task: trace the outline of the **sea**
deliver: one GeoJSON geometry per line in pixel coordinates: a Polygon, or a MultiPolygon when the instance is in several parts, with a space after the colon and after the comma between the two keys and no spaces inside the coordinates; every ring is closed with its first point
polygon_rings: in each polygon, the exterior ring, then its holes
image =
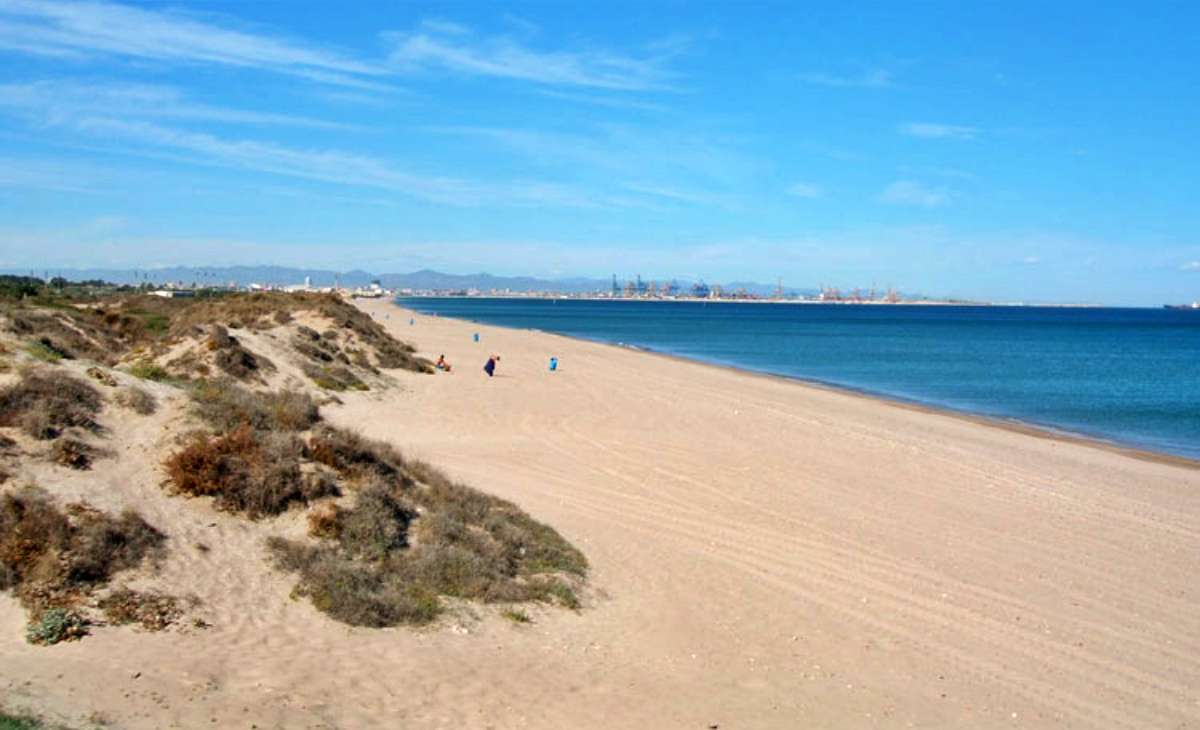
{"type": "Polygon", "coordinates": [[[397,299],[402,306],[423,313],[509,327],[534,329],[840,387],[893,399],[1023,423],[1158,452],[1200,459],[1200,311],[1127,308],[829,304],[489,298],[417,298],[397,299]]]}

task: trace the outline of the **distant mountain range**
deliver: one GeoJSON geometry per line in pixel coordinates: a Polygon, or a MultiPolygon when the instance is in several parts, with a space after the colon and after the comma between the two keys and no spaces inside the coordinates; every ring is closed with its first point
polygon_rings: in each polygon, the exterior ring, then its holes
{"type": "MultiPolygon", "coordinates": [[[[611,289],[611,279],[570,278],[553,280],[521,276],[513,277],[497,276],[485,273],[460,275],[427,270],[403,274],[398,273],[376,274],[360,270],[342,272],[274,266],[234,266],[230,267],[173,267],[137,270],[131,269],[90,269],[2,270],[6,274],[46,277],[61,276],[70,280],[102,280],[117,284],[127,284],[181,282],[186,285],[209,286],[230,283],[245,286],[253,283],[276,286],[302,284],[307,276],[313,287],[332,286],[336,283],[348,287],[365,286],[376,280],[385,288],[427,290],[476,289],[480,290],[545,291],[576,293],[607,291],[611,289]]],[[[733,282],[720,285],[730,292],[740,288],[757,295],[769,295],[775,291],[775,285],[746,282],[733,282]]],[[[809,294],[816,290],[787,288],[787,292],[809,294]]],[[[688,288],[695,282],[676,280],[680,288],[688,288]]]]}

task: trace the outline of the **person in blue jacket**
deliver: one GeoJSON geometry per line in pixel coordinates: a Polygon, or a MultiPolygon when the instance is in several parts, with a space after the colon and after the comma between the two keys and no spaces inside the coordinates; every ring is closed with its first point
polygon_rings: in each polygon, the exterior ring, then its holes
{"type": "Polygon", "coordinates": [[[499,355],[491,355],[483,368],[489,377],[493,377],[495,369],[500,358],[499,355]]]}

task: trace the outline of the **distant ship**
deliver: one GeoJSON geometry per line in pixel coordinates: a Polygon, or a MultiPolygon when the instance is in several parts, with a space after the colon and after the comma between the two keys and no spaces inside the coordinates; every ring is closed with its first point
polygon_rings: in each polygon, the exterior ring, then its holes
{"type": "Polygon", "coordinates": [[[1163,306],[1167,309],[1176,310],[1200,310],[1200,299],[1189,304],[1183,304],[1173,305],[1169,304],[1163,306]]]}

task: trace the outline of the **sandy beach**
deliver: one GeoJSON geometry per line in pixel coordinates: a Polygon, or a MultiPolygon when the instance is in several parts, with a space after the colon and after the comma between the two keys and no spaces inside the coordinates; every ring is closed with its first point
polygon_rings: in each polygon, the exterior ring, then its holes
{"type": "MultiPolygon", "coordinates": [[[[425,630],[347,628],[288,596],[295,578],[271,570],[246,523],[194,501],[177,517],[157,487],[155,434],[172,410],[143,425],[147,474],[98,474],[93,478],[134,500],[181,545],[205,540],[212,552],[181,551],[163,568],[169,580],[196,588],[212,629],[154,634],[103,628],[85,641],[41,649],[22,642],[24,615],[13,599],[0,596],[0,691],[13,702],[78,722],[85,709],[119,727],[498,728],[1179,728],[1200,726],[1200,471],[1183,462],[1152,459],[850,394],[550,335],[412,315],[383,300],[359,304],[429,358],[444,354],[455,372],[398,376],[398,389],[348,395],[325,416],[440,466],[457,479],[515,502],[583,549],[592,565],[583,610],[534,609],[532,625],[515,625],[484,609],[425,630]],[[480,370],[490,352],[503,356],[495,379],[480,370]]],[[[279,529],[297,531],[284,514],[279,529]]]]}

